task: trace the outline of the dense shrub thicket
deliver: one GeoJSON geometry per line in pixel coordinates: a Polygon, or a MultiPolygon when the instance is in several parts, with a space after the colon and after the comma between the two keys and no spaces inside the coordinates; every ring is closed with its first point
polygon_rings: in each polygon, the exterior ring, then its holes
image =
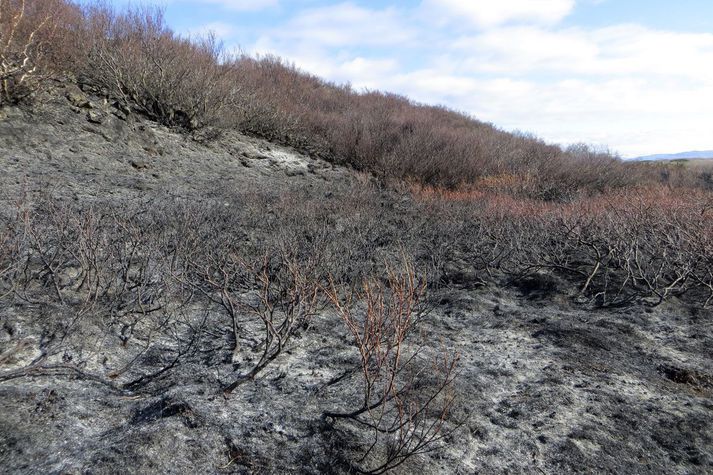
{"type": "Polygon", "coordinates": [[[227,129],[236,129],[299,148],[309,153],[374,174],[385,180],[402,180],[454,189],[465,186],[485,187],[535,199],[569,201],[581,193],[596,193],[619,188],[665,181],[670,185],[698,186],[706,183],[697,177],[622,162],[612,155],[580,144],[563,149],[526,134],[510,133],[444,107],[420,105],[400,96],[372,91],[358,92],[345,85],[335,85],[305,73],[275,57],[228,56],[213,38],[186,38],[175,34],[164,22],[159,9],[139,8],[117,11],[101,2],[82,7],[69,0],[0,0],[0,49],[2,92],[1,104],[29,99],[49,79],[71,74],[80,84],[158,122],[191,130],[210,128],[214,133],[227,129]]]}

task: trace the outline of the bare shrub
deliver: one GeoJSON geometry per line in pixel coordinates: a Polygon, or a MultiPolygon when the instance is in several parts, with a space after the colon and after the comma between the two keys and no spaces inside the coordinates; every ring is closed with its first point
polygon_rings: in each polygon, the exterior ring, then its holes
{"type": "Polygon", "coordinates": [[[545,208],[518,219],[508,218],[511,222],[505,240],[513,250],[502,269],[516,281],[544,270],[565,276],[579,287],[576,294],[600,305],[623,305],[637,300],[656,305],[673,296],[682,297],[696,287],[695,280],[706,251],[699,252],[701,237],[710,234],[710,221],[701,218],[700,196],[681,197],[663,189],[650,188],[629,190],[580,200],[570,205],[545,208]]]}
{"type": "Polygon", "coordinates": [[[558,201],[572,200],[580,193],[594,193],[616,188],[645,179],[639,172],[627,173],[632,169],[606,151],[598,151],[582,145],[572,146],[566,150],[550,145],[528,134],[511,134],[462,114],[445,108],[420,105],[400,96],[370,91],[359,93],[347,86],[332,84],[300,71],[290,64],[273,57],[255,58],[243,57],[236,63],[242,74],[236,80],[253,92],[253,108],[257,113],[242,124],[244,129],[271,139],[285,142],[334,161],[372,172],[383,179],[408,179],[431,185],[453,188],[471,184],[483,177],[510,175],[519,177],[519,184],[529,183],[512,191],[539,199],[558,201]]]}
{"type": "Polygon", "coordinates": [[[32,97],[52,80],[65,74],[76,59],[78,48],[75,34],[82,21],[81,10],[73,3],[66,0],[1,0],[0,5],[0,104],[17,103],[32,97]]]}
{"type": "Polygon", "coordinates": [[[232,66],[223,53],[222,46],[212,37],[193,39],[179,37],[165,25],[162,11],[156,8],[136,8],[117,13],[104,6],[95,6],[87,12],[85,35],[90,43],[87,66],[82,72],[90,81],[103,88],[113,97],[119,98],[127,108],[134,109],[163,124],[194,129],[218,124],[220,118],[234,107],[239,90],[231,74],[232,66]]]}
{"type": "Polygon", "coordinates": [[[39,68],[43,47],[43,34],[57,26],[53,22],[52,16],[49,10],[34,18],[26,0],[1,0],[0,5],[0,83],[1,87],[0,104],[17,102],[35,91],[39,86],[41,75],[39,68]]]}
{"type": "Polygon", "coordinates": [[[657,305],[671,297],[689,298],[694,302],[704,303],[710,296],[708,264],[711,248],[711,216],[708,210],[708,192],[691,190],[685,194],[655,185],[610,191],[594,196],[581,196],[569,203],[548,202],[526,199],[482,189],[447,191],[415,186],[413,193],[427,217],[421,227],[419,245],[425,246],[424,258],[439,263],[436,267],[454,269],[458,272],[473,271],[488,281],[516,283],[539,278],[545,273],[562,279],[572,287],[557,289],[580,301],[604,306],[632,304],[636,302],[657,305]]]}
{"type": "Polygon", "coordinates": [[[301,330],[306,329],[318,306],[319,287],[309,263],[303,263],[291,257],[289,249],[277,254],[265,254],[255,262],[248,261],[231,251],[225,254],[218,253],[211,255],[206,263],[192,262],[188,263],[188,277],[178,279],[195,288],[211,301],[219,305],[230,319],[233,341],[233,362],[237,369],[243,362],[248,364],[247,369],[240,367],[241,375],[223,389],[228,395],[242,383],[253,378],[280,355],[294,336],[301,330]],[[257,361],[248,361],[248,351],[258,352],[257,361]],[[244,340],[251,342],[249,349],[244,348],[244,340]]]}
{"type": "Polygon", "coordinates": [[[23,247],[20,231],[17,221],[13,219],[9,219],[5,220],[0,218],[0,300],[13,293],[17,284],[18,276],[21,270],[23,247]]]}
{"type": "Polygon", "coordinates": [[[692,246],[691,250],[693,257],[698,264],[692,273],[691,278],[697,287],[703,290],[704,294],[702,298],[703,302],[702,307],[707,309],[713,298],[713,242],[710,227],[707,233],[697,234],[692,246]]]}
{"type": "Polygon", "coordinates": [[[352,463],[352,468],[361,473],[384,473],[400,465],[413,456],[437,449],[440,441],[450,432],[446,429],[456,398],[454,388],[456,377],[457,354],[450,355],[444,352],[424,364],[420,360],[425,354],[422,348],[410,349],[406,342],[408,336],[414,331],[425,290],[425,283],[418,280],[411,264],[406,264],[401,275],[389,269],[386,284],[376,280],[366,280],[360,289],[345,295],[333,283],[327,290],[328,297],[348,329],[359,355],[360,388],[355,407],[349,410],[325,411],[324,417],[337,423],[348,421],[368,434],[359,446],[360,453],[352,463]]]}
{"type": "Polygon", "coordinates": [[[13,291],[18,297],[29,302],[49,299],[45,289],[50,288],[55,302],[72,309],[73,318],[70,327],[89,312],[101,312],[115,319],[138,314],[145,316],[162,308],[161,297],[167,286],[167,268],[159,250],[155,245],[156,239],[148,227],[110,209],[96,209],[76,210],[64,203],[46,199],[18,215],[24,251],[11,248],[17,261],[14,267],[22,269],[13,291]]]}

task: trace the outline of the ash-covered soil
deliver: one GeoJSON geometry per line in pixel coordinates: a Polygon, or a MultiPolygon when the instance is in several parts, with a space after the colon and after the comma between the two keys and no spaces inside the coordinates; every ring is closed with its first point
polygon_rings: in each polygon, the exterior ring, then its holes
{"type": "Polygon", "coordinates": [[[30,108],[9,107],[0,111],[0,143],[2,170],[0,199],[13,203],[24,193],[46,191],[82,202],[98,198],[116,199],[150,196],[158,192],[177,198],[216,196],[222,191],[254,186],[269,187],[283,187],[289,178],[302,179],[307,187],[312,180],[327,180],[337,186],[345,173],[322,160],[312,159],[274,144],[235,133],[225,133],[218,139],[191,137],[123,112],[105,99],[83,93],[77,86],[68,82],[30,108]]]}
{"type": "MultiPolygon", "coordinates": [[[[708,316],[690,314],[672,303],[651,311],[589,312],[548,302],[535,303],[513,292],[484,289],[476,291],[450,291],[423,324],[427,337],[458,351],[463,359],[458,383],[469,418],[464,426],[452,435],[443,451],[419,457],[403,467],[404,474],[418,466],[424,473],[524,472],[708,473],[713,469],[713,428],[711,424],[713,385],[708,316]]],[[[335,315],[325,311],[310,330],[257,379],[243,385],[226,400],[219,389],[233,375],[227,332],[212,333],[172,373],[134,395],[58,368],[55,372],[31,373],[2,382],[1,462],[5,471],[16,473],[114,473],[123,471],[177,473],[314,473],[339,471],[340,442],[321,422],[321,412],[340,407],[339,387],[329,383],[353,366],[354,355],[335,315]]],[[[81,333],[63,345],[72,359],[92,356],[86,371],[107,375],[124,365],[137,348],[124,347],[117,336],[81,333]]],[[[4,373],[30,362],[36,351],[35,330],[25,326],[35,308],[3,309],[4,348],[21,338],[28,344],[3,366],[4,373]]],[[[141,371],[157,371],[175,354],[176,342],[165,341],[141,355],[141,371]]],[[[226,328],[209,317],[208,327],[226,328]]]]}
{"type": "MultiPolygon", "coordinates": [[[[49,301],[24,301],[7,297],[0,301],[0,469],[7,473],[346,473],[355,427],[332,426],[321,413],[341,409],[357,382],[358,356],[337,314],[325,305],[309,327],[295,336],[287,350],[253,380],[243,383],[227,398],[221,390],[254,356],[248,352],[243,363],[233,358],[230,326],[223,312],[212,306],[177,306],[168,318],[144,318],[130,326],[92,313],[75,320],[65,307],[49,301]]],[[[464,423],[450,434],[439,449],[413,457],[395,471],[402,473],[713,473],[713,313],[672,299],[656,307],[641,305],[602,309],[577,304],[567,295],[566,284],[550,278],[518,286],[470,283],[433,288],[429,294],[430,311],[424,316],[410,345],[423,347],[421,358],[441,349],[460,354],[457,414],[464,423]]],[[[95,201],[132,200],[154,195],[182,200],[213,199],[218,207],[225,190],[254,188],[312,188],[326,198],[360,184],[360,178],[325,162],[258,139],[232,134],[204,145],[178,133],[127,114],[69,85],[38,107],[3,109],[0,121],[0,183],[3,212],[41,193],[89,206],[95,201]]]]}

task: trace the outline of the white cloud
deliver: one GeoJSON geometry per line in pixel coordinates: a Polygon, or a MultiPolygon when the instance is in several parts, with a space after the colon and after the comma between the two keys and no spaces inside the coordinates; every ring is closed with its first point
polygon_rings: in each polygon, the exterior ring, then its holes
{"type": "Polygon", "coordinates": [[[404,12],[391,8],[376,10],[364,8],[351,3],[342,3],[334,5],[302,11],[278,29],[273,30],[270,34],[273,38],[282,39],[287,39],[304,43],[310,42],[326,47],[390,45],[405,44],[414,39],[414,32],[402,22],[404,12]]]}
{"type": "Polygon", "coordinates": [[[632,75],[688,77],[713,77],[713,34],[699,34],[679,33],[648,29],[638,25],[620,25],[611,27],[589,30],[574,28],[559,30],[545,29],[537,27],[505,27],[458,39],[454,44],[457,54],[469,58],[462,61],[473,71],[496,73],[520,74],[550,72],[581,75],[627,76],[632,75]]]}
{"type": "Polygon", "coordinates": [[[713,105],[713,87],[703,85],[696,88],[662,88],[656,80],[632,79],[615,79],[603,81],[589,79],[542,82],[531,80],[516,80],[505,77],[482,79],[430,70],[421,70],[385,80],[389,89],[397,90],[423,102],[448,104],[457,109],[471,112],[478,118],[510,130],[532,131],[549,141],[560,143],[574,143],[583,141],[610,147],[626,156],[640,155],[662,151],[678,151],[690,149],[710,149],[713,144],[710,138],[710,111],[713,105]]]}
{"type": "Polygon", "coordinates": [[[522,73],[537,70],[561,70],[571,71],[581,68],[582,63],[589,62],[599,54],[599,46],[584,33],[576,29],[553,31],[530,26],[506,27],[490,30],[477,35],[457,39],[453,44],[454,50],[453,54],[463,58],[463,62],[473,71],[496,73],[522,73]]]}
{"type": "Polygon", "coordinates": [[[201,3],[217,5],[231,10],[240,11],[257,11],[278,6],[280,0],[193,0],[193,3],[201,3]]]}
{"type": "Polygon", "coordinates": [[[398,73],[399,61],[394,57],[368,57],[358,52],[364,48],[379,48],[392,53],[418,44],[417,31],[405,22],[409,12],[395,8],[369,9],[347,2],[324,7],[302,10],[286,22],[269,31],[264,32],[247,50],[259,54],[272,54],[283,57],[309,72],[333,81],[352,84],[357,89],[383,88],[383,78],[398,73]]]}
{"type": "Polygon", "coordinates": [[[225,40],[233,37],[238,30],[234,25],[223,22],[213,22],[201,25],[194,28],[190,28],[187,32],[190,36],[197,36],[204,37],[212,33],[217,39],[225,40]]]}
{"type": "Polygon", "coordinates": [[[351,83],[356,89],[375,89],[380,88],[380,82],[378,78],[388,77],[398,71],[398,62],[392,59],[369,59],[361,57],[355,59],[343,62],[339,66],[335,72],[336,80],[351,83]]]}
{"type": "Polygon", "coordinates": [[[384,79],[399,73],[400,66],[397,60],[390,58],[366,58],[361,56],[341,55],[332,55],[324,48],[307,43],[298,43],[287,46],[280,42],[275,42],[264,36],[249,50],[260,55],[269,54],[279,56],[286,59],[303,70],[334,82],[351,84],[356,90],[369,89],[385,89],[384,79]]]}
{"type": "Polygon", "coordinates": [[[574,9],[575,0],[424,0],[423,5],[430,14],[444,21],[448,20],[458,22],[466,21],[482,28],[492,27],[513,22],[522,22],[542,24],[555,24],[568,15],[574,9]]]}

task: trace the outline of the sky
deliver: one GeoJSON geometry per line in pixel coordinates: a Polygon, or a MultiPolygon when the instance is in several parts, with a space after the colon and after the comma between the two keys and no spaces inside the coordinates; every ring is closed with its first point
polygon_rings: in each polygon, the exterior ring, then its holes
{"type": "MultiPolygon", "coordinates": [[[[359,0],[158,0],[164,6],[168,24],[179,33],[197,35],[212,31],[229,49],[251,54],[276,54],[303,70],[337,83],[350,83],[356,90],[375,89],[402,94],[422,103],[445,105],[505,129],[532,133],[550,142],[565,144],[584,142],[619,154],[625,158],[649,154],[713,149],[713,0],[413,0],[391,1],[359,0]]],[[[113,0],[118,6],[127,0],[113,0]]]]}

